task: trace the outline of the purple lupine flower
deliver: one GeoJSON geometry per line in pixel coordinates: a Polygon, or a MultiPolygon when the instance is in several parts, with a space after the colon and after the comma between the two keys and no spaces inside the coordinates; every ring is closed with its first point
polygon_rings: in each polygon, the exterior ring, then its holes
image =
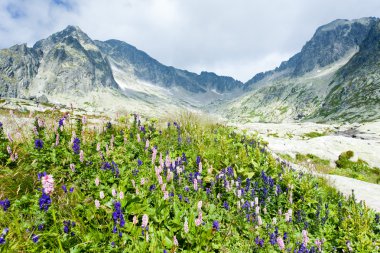
{"type": "Polygon", "coordinates": [[[228,167],[227,170],[226,174],[231,177],[234,175],[233,168],[232,167],[228,167]]]}
{"type": "Polygon", "coordinates": [[[214,222],[213,220],[213,227],[212,225],[213,230],[219,231],[220,230],[220,226],[219,221],[215,220],[214,222]]]}
{"type": "Polygon", "coordinates": [[[257,244],[259,247],[263,247],[264,245],[264,240],[259,238],[258,235],[255,239],[256,246],[257,244]]]}
{"type": "Polygon", "coordinates": [[[274,233],[271,233],[270,236],[270,243],[271,245],[275,245],[276,243],[276,237],[274,233]]]}
{"type": "Polygon", "coordinates": [[[4,237],[2,236],[0,236],[0,245],[2,245],[6,243],[6,241],[4,237]]]}
{"type": "Polygon", "coordinates": [[[40,210],[48,211],[49,208],[51,204],[51,199],[49,195],[44,193],[43,193],[40,199],[39,198],[39,202],[40,210]]]}
{"type": "Polygon", "coordinates": [[[152,191],[156,189],[156,185],[154,184],[152,184],[149,188],[150,191],[152,191]]]}
{"type": "Polygon", "coordinates": [[[44,144],[42,140],[40,139],[36,139],[35,142],[35,149],[42,149],[44,144]]]}
{"type": "Polygon", "coordinates": [[[230,209],[229,205],[227,201],[224,201],[223,206],[226,210],[229,210],[230,209]]]}
{"type": "Polygon", "coordinates": [[[7,211],[7,210],[10,206],[10,202],[7,197],[5,200],[0,200],[0,206],[2,206],[3,210],[6,211],[7,211]]]}
{"type": "Polygon", "coordinates": [[[73,143],[72,148],[75,154],[79,154],[80,152],[80,142],[79,138],[75,138],[73,141],[73,143]]]}
{"type": "Polygon", "coordinates": [[[67,193],[67,187],[65,185],[61,185],[63,186],[61,187],[64,192],[67,193]]]}
{"type": "Polygon", "coordinates": [[[36,243],[38,242],[39,238],[39,236],[38,235],[32,234],[32,238],[31,236],[33,242],[36,243]]]}
{"type": "Polygon", "coordinates": [[[138,166],[141,166],[143,163],[139,158],[137,162],[138,166]]]}
{"type": "Polygon", "coordinates": [[[71,194],[74,190],[74,187],[71,187],[69,191],[70,191],[71,194]]]}
{"type": "Polygon", "coordinates": [[[201,161],[201,157],[199,156],[197,156],[196,161],[196,163],[198,166],[201,161]]]}

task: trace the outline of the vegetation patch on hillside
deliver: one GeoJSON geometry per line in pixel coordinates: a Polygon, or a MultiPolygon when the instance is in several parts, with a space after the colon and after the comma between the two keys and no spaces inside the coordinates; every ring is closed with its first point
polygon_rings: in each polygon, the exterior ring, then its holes
{"type": "Polygon", "coordinates": [[[0,251],[11,252],[181,252],[375,252],[380,245],[380,215],[361,203],[356,203],[354,195],[347,199],[319,178],[295,171],[274,159],[266,150],[260,139],[244,134],[240,134],[234,129],[222,125],[202,124],[200,119],[174,119],[164,123],[153,119],[143,119],[138,115],[125,115],[114,121],[107,122],[103,125],[89,125],[85,115],[79,117],[71,113],[55,118],[55,114],[37,117],[28,137],[17,139],[3,132],[3,126],[0,127],[0,227],[3,231],[0,237],[0,251]],[[50,128],[48,120],[54,121],[50,128]]]}

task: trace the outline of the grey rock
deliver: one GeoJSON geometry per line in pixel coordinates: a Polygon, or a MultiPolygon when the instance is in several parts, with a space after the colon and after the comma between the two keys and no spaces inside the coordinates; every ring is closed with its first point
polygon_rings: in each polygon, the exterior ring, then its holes
{"type": "Polygon", "coordinates": [[[209,90],[214,89],[219,92],[223,92],[242,87],[243,83],[232,78],[231,77],[219,76],[214,73],[207,72],[203,72],[199,75],[188,71],[175,68],[170,66],[166,66],[154,59],[144,52],[124,42],[116,40],[109,40],[104,42],[96,41],[95,42],[105,56],[111,60],[119,67],[125,69],[131,69],[131,75],[135,76],[137,79],[145,81],[165,87],[169,87],[178,86],[195,93],[201,92],[205,92],[209,90]]]}
{"type": "Polygon", "coordinates": [[[48,103],[49,102],[48,98],[44,95],[42,95],[37,98],[36,99],[37,102],[42,103],[48,103]]]}

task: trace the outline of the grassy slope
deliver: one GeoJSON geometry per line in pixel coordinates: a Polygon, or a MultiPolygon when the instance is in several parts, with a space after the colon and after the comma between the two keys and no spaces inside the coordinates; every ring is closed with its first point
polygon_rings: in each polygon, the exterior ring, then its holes
{"type": "Polygon", "coordinates": [[[237,134],[233,129],[218,125],[201,125],[198,119],[187,120],[183,118],[174,125],[161,127],[153,119],[140,123],[132,118],[121,117],[116,125],[102,126],[99,131],[88,125],[83,126],[73,119],[63,127],[63,131],[59,130],[59,145],[55,146],[56,134],[52,129],[40,128],[37,136],[31,133],[23,142],[10,142],[3,136],[0,146],[1,157],[0,176],[0,199],[9,198],[11,205],[7,211],[0,210],[0,228],[9,227],[9,233],[2,237],[7,241],[0,249],[11,252],[31,251],[49,252],[53,249],[76,252],[88,251],[117,252],[124,249],[128,252],[161,252],[165,249],[169,251],[238,252],[248,251],[279,252],[279,245],[270,243],[273,238],[286,236],[285,243],[287,249],[299,249],[303,239],[301,231],[306,228],[310,240],[306,247],[316,249],[315,239],[324,239],[323,248],[325,252],[347,250],[347,240],[356,252],[373,252],[380,243],[380,225],[375,219],[375,213],[360,204],[356,204],[353,198],[346,200],[333,189],[327,186],[323,180],[295,172],[277,163],[255,137],[237,134]],[[37,174],[45,171],[54,176],[55,190],[51,197],[51,205],[46,212],[39,209],[42,186],[37,174]],[[81,141],[80,149],[84,151],[84,162],[80,161],[79,155],[73,153],[71,140],[73,130],[81,141]],[[116,200],[120,202],[125,225],[120,224],[120,218],[114,223],[113,216],[116,200]],[[203,204],[201,209],[204,222],[199,226],[195,226],[195,219],[200,216],[197,207],[200,200],[203,204]],[[18,154],[19,159],[12,163],[6,149],[7,145],[18,154]],[[141,220],[145,213],[149,218],[149,229],[142,231],[141,220]],[[159,155],[162,154],[161,186],[154,168],[160,166],[159,155]],[[64,233],[64,221],[74,221],[76,225],[69,227],[69,233],[64,233]],[[38,138],[44,141],[43,149],[36,149],[33,142],[38,138]],[[287,223],[284,215],[291,208],[293,212],[292,219],[287,223]],[[158,152],[156,160],[152,163],[152,149],[156,145],[158,152]],[[125,194],[123,199],[112,195],[112,189],[125,194]],[[259,203],[259,213],[257,216],[254,201],[257,196],[259,203]],[[65,193],[60,187],[64,185],[75,190],[65,193]],[[201,173],[196,161],[198,155],[203,166],[201,173]],[[188,221],[189,233],[184,232],[184,221],[188,221]],[[95,208],[94,200],[100,200],[100,209],[95,208]],[[214,221],[219,221],[220,229],[213,227],[214,221]],[[198,184],[199,189],[194,191],[194,177],[198,184]],[[75,171],[70,171],[69,164],[75,164],[75,171]],[[101,185],[96,186],[94,182],[98,176],[101,185]],[[100,191],[105,192],[105,199],[100,199],[100,191]],[[178,239],[178,246],[174,245],[173,235],[178,239]],[[265,240],[262,247],[254,241],[265,240]],[[32,240],[36,235],[40,238],[36,244],[32,240]],[[138,224],[133,224],[133,216],[139,220],[138,224]],[[95,149],[98,143],[101,148],[100,152],[95,149]],[[264,221],[260,226],[258,215],[264,221]],[[165,191],[170,196],[164,200],[165,191]],[[150,147],[145,148],[147,139],[150,147]],[[226,171],[227,166],[233,169],[226,171]]]}

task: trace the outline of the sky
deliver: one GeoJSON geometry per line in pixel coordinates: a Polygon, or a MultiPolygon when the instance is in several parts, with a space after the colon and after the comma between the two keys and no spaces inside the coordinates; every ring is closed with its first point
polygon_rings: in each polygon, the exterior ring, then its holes
{"type": "Polygon", "coordinates": [[[375,0],[177,0],[0,0],[0,48],[6,48],[16,44],[27,43],[30,47],[37,41],[63,29],[68,25],[78,26],[94,40],[120,39],[144,51],[163,64],[195,72],[208,71],[223,75],[231,76],[242,81],[247,81],[259,72],[270,70],[301,50],[306,41],[310,40],[317,28],[336,19],[352,19],[371,16],[380,17],[380,0],[375,0]]]}

